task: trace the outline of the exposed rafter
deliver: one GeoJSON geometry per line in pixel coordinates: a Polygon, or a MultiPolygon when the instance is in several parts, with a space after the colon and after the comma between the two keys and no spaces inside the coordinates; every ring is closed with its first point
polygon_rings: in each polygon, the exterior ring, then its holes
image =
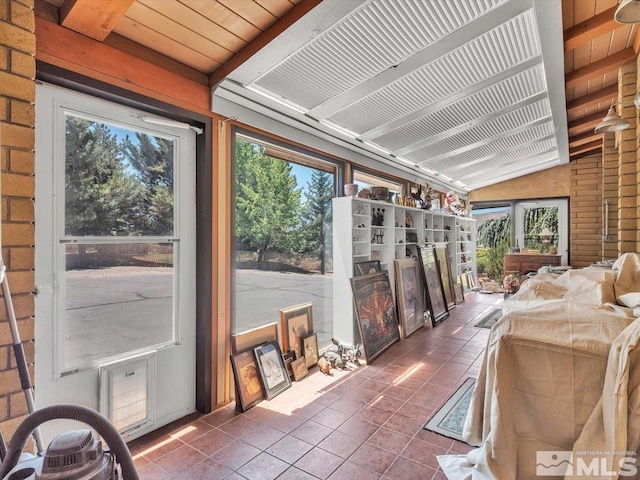
{"type": "Polygon", "coordinates": [[[602,149],[602,140],[599,140],[591,142],[578,146],[569,148],[569,153],[570,157],[581,154],[589,152],[593,152],[602,149]]]}
{"type": "Polygon", "coordinates": [[[607,107],[618,95],[618,88],[617,83],[610,86],[575,99],[567,104],[567,111],[570,113],[575,110],[582,109],[595,106],[600,103],[607,103],[607,107]]]}
{"type": "Polygon", "coordinates": [[[111,0],[107,1],[85,0],[65,0],[60,9],[60,24],[65,27],[91,38],[102,42],[111,32],[129,9],[135,0],[111,0]]]}
{"type": "Polygon", "coordinates": [[[231,73],[265,46],[320,3],[323,0],[303,0],[275,22],[241,50],[235,54],[227,61],[213,72],[209,75],[209,85],[215,87],[231,73]]]}
{"type": "Polygon", "coordinates": [[[573,147],[587,143],[596,139],[602,135],[591,131],[586,132],[569,138],[569,143],[570,147],[573,147]]]}
{"type": "Polygon", "coordinates": [[[597,112],[593,114],[586,117],[580,118],[568,123],[568,129],[570,133],[574,130],[587,126],[594,126],[603,119],[605,114],[602,112],[597,112]]]}
{"type": "Polygon", "coordinates": [[[611,8],[572,27],[564,32],[564,45],[565,51],[571,50],[579,46],[586,44],[590,41],[612,31],[621,25],[613,19],[617,6],[611,8]]]}
{"type": "Polygon", "coordinates": [[[567,89],[574,87],[582,83],[587,79],[604,73],[610,70],[615,69],[630,61],[635,60],[636,55],[632,47],[631,47],[608,56],[600,60],[568,73],[565,78],[565,85],[567,89]]]}

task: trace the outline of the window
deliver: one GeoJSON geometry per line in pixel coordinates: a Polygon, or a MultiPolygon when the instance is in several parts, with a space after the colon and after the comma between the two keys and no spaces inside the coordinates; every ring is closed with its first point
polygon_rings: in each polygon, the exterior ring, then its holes
{"type": "Polygon", "coordinates": [[[404,195],[404,186],[402,183],[371,173],[354,169],[353,173],[354,183],[358,185],[360,191],[364,189],[369,189],[373,186],[387,187],[390,193],[392,192],[396,195],[404,195]]]}
{"type": "Polygon", "coordinates": [[[332,162],[263,138],[237,132],[235,138],[235,263],[233,271],[233,334],[278,320],[281,309],[308,302],[313,304],[314,327],[322,345],[329,344],[332,334],[332,203],[342,166],[332,162]]]}

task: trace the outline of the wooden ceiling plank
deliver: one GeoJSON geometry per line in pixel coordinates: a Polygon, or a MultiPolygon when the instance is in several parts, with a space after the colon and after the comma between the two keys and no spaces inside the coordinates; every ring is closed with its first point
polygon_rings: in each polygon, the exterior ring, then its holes
{"type": "Polygon", "coordinates": [[[236,13],[215,0],[178,0],[182,3],[188,6],[206,17],[211,19],[220,26],[238,36],[247,42],[251,41],[261,33],[261,30],[236,13]]]}
{"type": "Polygon", "coordinates": [[[564,46],[565,50],[570,50],[580,45],[583,45],[594,39],[606,34],[621,26],[614,18],[614,14],[617,7],[613,7],[564,31],[564,46]]]}
{"type": "Polygon", "coordinates": [[[258,28],[263,31],[276,21],[278,18],[271,13],[254,0],[245,0],[241,1],[235,0],[216,0],[220,3],[258,28]]]}
{"type": "Polygon", "coordinates": [[[584,81],[585,79],[599,75],[601,75],[610,69],[619,67],[628,62],[635,60],[636,55],[632,48],[629,48],[615,53],[607,57],[573,71],[566,75],[565,80],[565,88],[571,88],[584,81]]]}
{"type": "Polygon", "coordinates": [[[574,161],[584,157],[602,153],[602,147],[597,147],[599,148],[594,148],[593,150],[589,150],[581,153],[575,154],[570,156],[570,161],[574,161]]]}
{"type": "Polygon", "coordinates": [[[223,28],[212,20],[180,2],[175,3],[171,2],[152,0],[137,0],[139,3],[147,6],[169,18],[193,30],[209,40],[232,52],[237,51],[245,46],[248,42],[231,32],[223,28]]]}
{"type": "Polygon", "coordinates": [[[595,125],[603,119],[605,115],[603,112],[597,112],[593,114],[570,122],[569,121],[568,127],[569,131],[574,130],[581,127],[591,125],[595,125]]]}
{"type": "Polygon", "coordinates": [[[602,147],[602,139],[600,139],[595,141],[591,142],[578,146],[569,149],[569,156],[600,148],[602,147]]]}
{"type": "Polygon", "coordinates": [[[60,9],[60,24],[65,27],[99,41],[103,41],[108,36],[118,23],[124,16],[135,0],[112,0],[106,1],[84,0],[65,0],[60,9]]]}
{"type": "Polygon", "coordinates": [[[278,18],[282,17],[289,10],[296,5],[288,0],[255,0],[256,2],[273,15],[278,18]]]}
{"type": "Polygon", "coordinates": [[[617,97],[618,93],[618,89],[617,85],[612,85],[580,97],[576,98],[570,102],[567,103],[567,111],[570,112],[574,110],[596,105],[599,103],[605,102],[610,104],[610,100],[617,97]]]}
{"type": "Polygon", "coordinates": [[[181,62],[202,72],[209,73],[222,64],[202,54],[147,27],[125,17],[118,27],[117,33],[133,41],[141,44],[171,58],[180,58],[181,62]]]}
{"type": "Polygon", "coordinates": [[[587,143],[599,137],[602,134],[598,134],[592,131],[589,131],[584,133],[570,137],[569,138],[569,147],[573,147],[587,143]]]}
{"type": "MultiPolygon", "coordinates": [[[[224,48],[218,44],[211,41],[192,30],[174,21],[173,17],[168,17],[141,3],[137,2],[131,8],[125,17],[131,20],[142,26],[190,49],[196,51],[220,64],[231,58],[234,52],[224,48]]],[[[116,33],[120,32],[117,28],[116,33]]]]}
{"type": "Polygon", "coordinates": [[[320,3],[323,0],[302,0],[299,4],[294,7],[274,23],[266,30],[212,73],[209,77],[209,83],[212,87],[216,86],[232,72],[250,58],[267,44],[320,3]]]}

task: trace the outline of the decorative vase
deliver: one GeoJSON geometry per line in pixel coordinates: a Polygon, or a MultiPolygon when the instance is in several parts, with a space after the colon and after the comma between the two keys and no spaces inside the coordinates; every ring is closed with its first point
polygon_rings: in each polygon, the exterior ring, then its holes
{"type": "Polygon", "coordinates": [[[344,194],[347,196],[356,196],[358,193],[359,188],[357,184],[351,183],[344,185],[344,194]]]}

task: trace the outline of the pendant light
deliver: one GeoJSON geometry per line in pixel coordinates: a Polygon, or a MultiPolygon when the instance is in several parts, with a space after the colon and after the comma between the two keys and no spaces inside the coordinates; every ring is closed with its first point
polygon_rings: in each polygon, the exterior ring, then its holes
{"type": "Polygon", "coordinates": [[[630,124],[625,120],[620,117],[616,112],[614,108],[614,104],[612,104],[609,109],[607,114],[601,122],[597,124],[594,130],[595,133],[609,133],[621,131],[629,128],[630,124]]]}
{"type": "Polygon", "coordinates": [[[640,22],[640,0],[623,0],[618,7],[614,15],[614,17],[617,22],[625,24],[638,23],[640,22]]]}

